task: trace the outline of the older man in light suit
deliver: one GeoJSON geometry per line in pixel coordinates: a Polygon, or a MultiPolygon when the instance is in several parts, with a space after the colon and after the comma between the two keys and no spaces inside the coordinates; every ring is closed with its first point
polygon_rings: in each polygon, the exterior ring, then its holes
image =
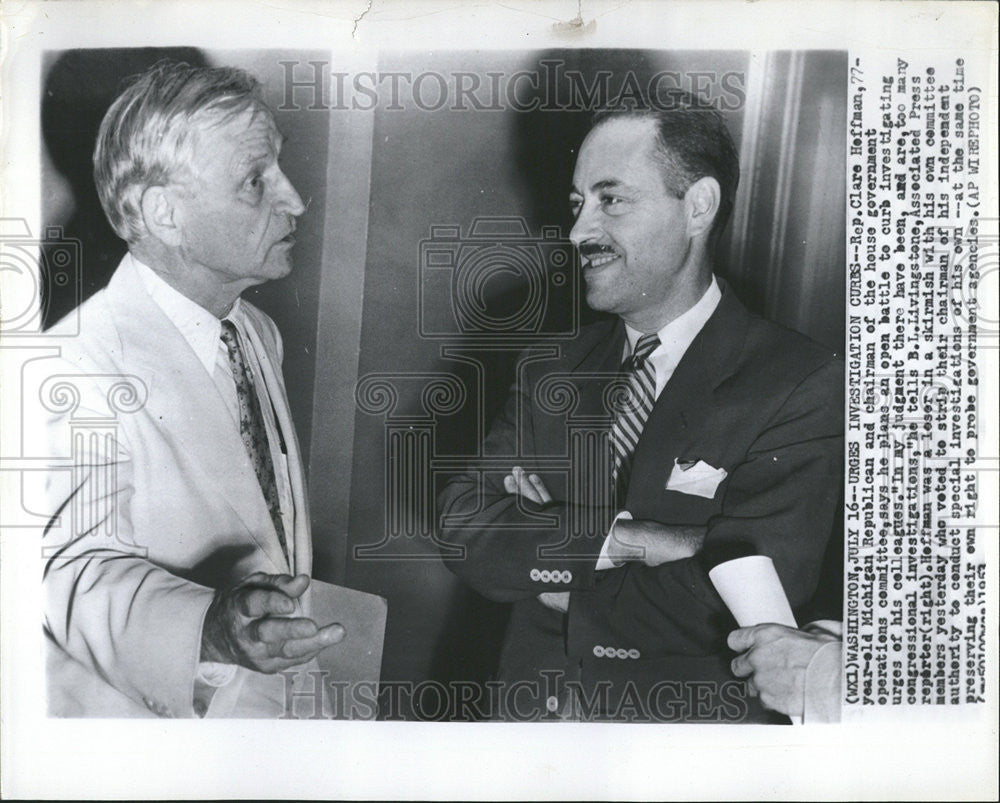
{"type": "Polygon", "coordinates": [[[308,663],[345,634],[337,622],[321,626],[310,618],[305,602],[311,564],[310,529],[302,464],[281,373],[282,343],[274,322],[239,296],[249,287],[288,275],[295,222],[305,206],[277,162],[282,138],[253,78],[238,69],[202,69],[163,62],[138,78],[111,106],[100,128],[94,159],[96,185],[108,220],[130,248],[107,287],[78,309],[79,331],[66,320],[47,333],[59,356],[29,366],[43,406],[40,432],[57,467],[47,476],[44,501],[51,516],[44,538],[49,710],[55,716],[285,716],[289,680],[279,672],[308,663]]]}

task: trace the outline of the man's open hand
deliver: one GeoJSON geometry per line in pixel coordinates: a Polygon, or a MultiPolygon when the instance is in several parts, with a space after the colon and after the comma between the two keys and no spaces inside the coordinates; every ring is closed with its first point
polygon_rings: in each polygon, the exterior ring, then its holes
{"type": "Polygon", "coordinates": [[[240,665],[258,672],[273,673],[307,662],[326,647],[341,641],[345,629],[337,622],[321,628],[310,618],[288,618],[296,609],[295,601],[308,589],[309,575],[270,575],[258,572],[231,588],[217,591],[206,615],[202,633],[201,660],[240,665]]]}

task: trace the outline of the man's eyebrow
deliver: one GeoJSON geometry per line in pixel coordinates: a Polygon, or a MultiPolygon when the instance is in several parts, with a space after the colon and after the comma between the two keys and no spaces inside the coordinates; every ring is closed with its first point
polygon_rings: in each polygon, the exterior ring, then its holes
{"type": "Polygon", "coordinates": [[[593,184],[591,188],[593,191],[597,191],[625,186],[623,182],[616,179],[604,179],[593,184]]]}
{"type": "Polygon", "coordinates": [[[269,160],[274,154],[268,150],[255,150],[244,152],[233,163],[235,172],[242,172],[261,163],[269,160]]]}
{"type": "Polygon", "coordinates": [[[237,170],[242,170],[261,162],[265,162],[278,157],[281,149],[283,139],[280,135],[271,143],[272,147],[259,147],[255,146],[242,153],[236,160],[234,164],[237,170]]]}
{"type": "MultiPolygon", "coordinates": [[[[626,186],[622,181],[615,179],[604,179],[593,184],[590,189],[594,192],[598,191],[626,186]]],[[[574,185],[570,189],[570,194],[582,195],[581,191],[574,185]]]]}

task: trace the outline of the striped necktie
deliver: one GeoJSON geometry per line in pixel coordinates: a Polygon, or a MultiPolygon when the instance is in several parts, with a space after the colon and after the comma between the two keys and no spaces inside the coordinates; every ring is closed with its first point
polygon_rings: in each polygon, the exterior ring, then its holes
{"type": "Polygon", "coordinates": [[[230,320],[222,320],[221,338],[227,348],[230,366],[236,385],[239,414],[239,424],[241,437],[254,468],[284,554],[287,560],[289,556],[281,513],[276,481],[270,447],[259,401],[246,360],[240,345],[235,325],[230,320]]]}
{"type": "Polygon", "coordinates": [[[623,499],[629,483],[632,456],[655,400],[655,369],[648,357],[660,344],[658,334],[649,334],[638,338],[632,355],[623,362],[623,375],[628,379],[628,387],[618,407],[610,435],[613,462],[612,477],[612,489],[616,500],[623,499]]]}

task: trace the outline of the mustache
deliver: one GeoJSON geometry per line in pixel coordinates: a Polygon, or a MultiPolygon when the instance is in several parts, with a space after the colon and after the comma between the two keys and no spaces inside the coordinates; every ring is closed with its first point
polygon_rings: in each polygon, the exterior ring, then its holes
{"type": "Polygon", "coordinates": [[[618,252],[613,248],[607,245],[588,243],[583,243],[579,248],[579,252],[582,258],[589,259],[594,256],[609,254],[617,254],[618,252]]]}

